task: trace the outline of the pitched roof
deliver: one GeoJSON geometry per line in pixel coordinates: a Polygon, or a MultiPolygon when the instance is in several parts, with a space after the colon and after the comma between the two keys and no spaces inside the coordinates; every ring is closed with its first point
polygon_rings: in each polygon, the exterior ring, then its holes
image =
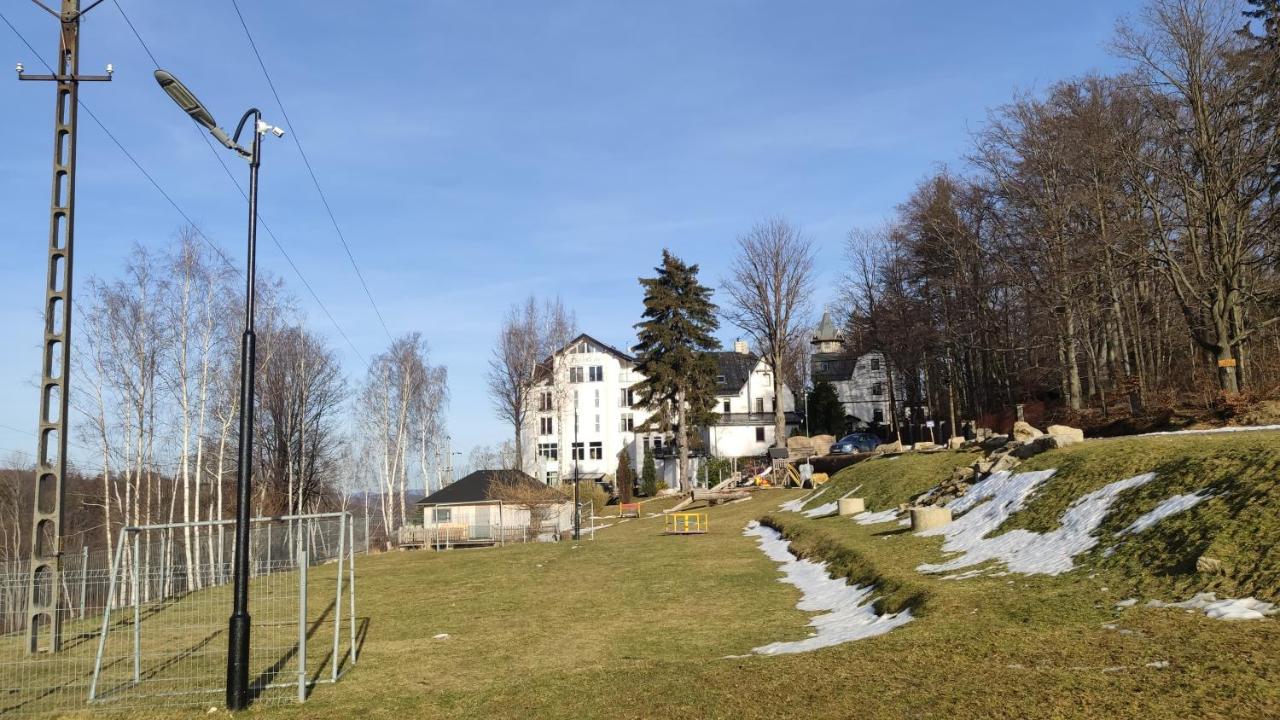
{"type": "Polygon", "coordinates": [[[717,361],[717,377],[716,394],[720,396],[727,395],[737,395],[748,380],[752,372],[759,362],[759,357],[752,354],[748,354],[731,351],[720,351],[712,353],[717,361]]]}
{"type": "Polygon", "coordinates": [[[419,506],[457,503],[480,502],[491,500],[491,491],[495,485],[502,483],[517,483],[542,488],[563,498],[561,494],[544,485],[525,473],[517,470],[478,470],[414,503],[419,506]]]}
{"type": "Polygon", "coordinates": [[[840,339],[838,331],[828,311],[824,311],[821,321],[815,333],[813,340],[815,342],[820,342],[837,341],[840,339]]]}

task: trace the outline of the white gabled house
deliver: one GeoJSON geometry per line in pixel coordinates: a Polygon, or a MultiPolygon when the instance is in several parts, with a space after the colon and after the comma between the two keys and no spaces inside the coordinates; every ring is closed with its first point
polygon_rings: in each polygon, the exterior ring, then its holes
{"type": "MultiPolygon", "coordinates": [[[[733,458],[763,456],[775,443],[775,409],[779,400],[774,393],[772,369],[763,359],[751,353],[744,342],[736,340],[733,351],[715,353],[717,365],[716,422],[703,428],[702,435],[705,446],[712,457],[733,458]]],[[[780,401],[786,417],[787,434],[800,425],[801,418],[797,412],[792,391],[784,384],[780,401]]]]}
{"type": "MultiPolygon", "coordinates": [[[[572,481],[576,469],[580,480],[611,483],[617,468],[618,453],[626,447],[638,475],[647,449],[653,451],[661,480],[675,488],[676,464],[669,433],[639,430],[653,413],[637,405],[636,385],[644,379],[635,368],[636,358],[589,335],[582,333],[541,364],[524,430],[525,471],[543,483],[554,486],[572,481]]],[[[700,429],[705,450],[695,455],[691,470],[696,471],[698,454],[732,458],[764,455],[774,443],[774,398],[771,369],[739,340],[732,352],[715,353],[717,364],[716,424],[700,429]]],[[[788,432],[800,423],[791,391],[784,386],[783,407],[787,414],[788,432]]]]}

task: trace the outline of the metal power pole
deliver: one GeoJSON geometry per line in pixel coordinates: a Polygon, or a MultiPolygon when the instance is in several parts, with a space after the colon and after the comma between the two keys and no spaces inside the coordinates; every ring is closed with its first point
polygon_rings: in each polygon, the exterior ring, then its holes
{"type": "Polygon", "coordinates": [[[60,589],[62,585],[62,555],[61,551],[69,401],[70,335],[72,315],[72,280],[78,103],[78,84],[82,81],[110,81],[111,66],[105,76],[79,76],[79,34],[81,17],[99,2],[81,12],[79,0],[63,0],[60,13],[37,3],[60,21],[60,47],[54,75],[26,75],[18,65],[19,80],[56,82],[56,94],[53,167],[44,315],[45,319],[36,470],[29,571],[27,653],[58,652],[61,646],[60,589]]]}

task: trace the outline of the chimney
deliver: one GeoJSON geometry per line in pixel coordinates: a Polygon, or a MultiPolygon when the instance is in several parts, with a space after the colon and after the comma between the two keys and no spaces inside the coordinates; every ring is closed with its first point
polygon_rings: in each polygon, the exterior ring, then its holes
{"type": "Polygon", "coordinates": [[[749,355],[750,351],[747,343],[740,339],[736,339],[733,346],[734,352],[745,355],[749,355]]]}

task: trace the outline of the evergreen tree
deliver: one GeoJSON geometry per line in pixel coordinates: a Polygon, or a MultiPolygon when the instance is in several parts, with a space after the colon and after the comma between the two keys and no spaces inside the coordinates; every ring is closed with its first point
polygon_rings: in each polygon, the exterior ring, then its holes
{"type": "Polygon", "coordinates": [[[636,325],[638,340],[632,351],[638,355],[636,368],[646,379],[636,386],[639,403],[655,413],[649,424],[664,430],[673,429],[679,458],[679,483],[682,491],[690,491],[692,479],[689,475],[689,440],[694,427],[707,421],[715,401],[716,360],[709,352],[721,347],[713,334],[718,327],[717,308],[711,301],[712,290],[698,282],[698,266],[687,264],[664,249],[661,267],[656,267],[657,277],[639,279],[645,291],[643,320],[636,325]]]}
{"type": "Polygon", "coordinates": [[[617,456],[618,465],[615,474],[615,482],[620,503],[631,503],[635,480],[635,476],[628,451],[624,447],[617,456]]]}
{"type": "Polygon", "coordinates": [[[808,405],[808,419],[810,435],[840,435],[845,429],[845,410],[833,385],[825,381],[817,382],[809,394],[808,405]]]}
{"type": "Polygon", "coordinates": [[[642,468],[641,494],[651,498],[657,494],[657,474],[651,449],[646,448],[642,468]]]}

